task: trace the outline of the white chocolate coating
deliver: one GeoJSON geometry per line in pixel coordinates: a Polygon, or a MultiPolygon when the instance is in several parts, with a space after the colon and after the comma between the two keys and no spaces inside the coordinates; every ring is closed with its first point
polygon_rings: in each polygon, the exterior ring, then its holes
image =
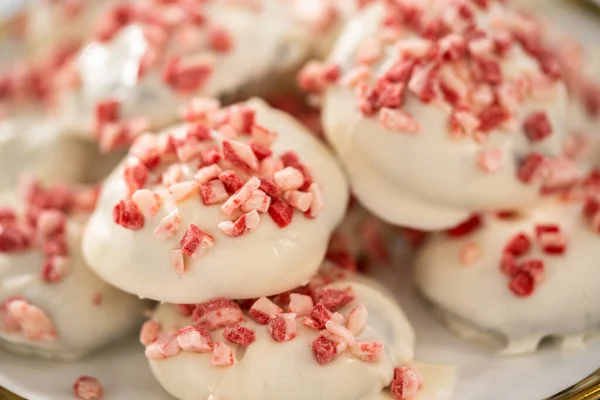
{"type": "MultiPolygon", "coordinates": [[[[107,43],[91,42],[81,51],[75,67],[81,78],[81,87],[62,94],[57,116],[66,123],[71,131],[89,137],[94,127],[93,120],[95,104],[104,99],[114,97],[121,100],[121,119],[125,120],[138,117],[148,118],[151,126],[162,127],[177,120],[179,108],[192,96],[219,97],[236,92],[248,85],[264,78],[263,87],[268,85],[274,76],[298,67],[311,51],[316,34],[308,24],[302,21],[289,2],[280,0],[259,0],[255,2],[257,10],[247,4],[217,0],[193,6],[203,11],[212,25],[226,27],[232,40],[233,46],[230,51],[221,53],[201,48],[192,51],[178,48],[183,45],[173,38],[168,50],[173,54],[207,56],[214,59],[213,71],[203,88],[186,95],[177,93],[161,79],[162,70],[155,68],[140,79],[137,75],[138,66],[144,53],[150,46],[139,25],[132,24],[123,28],[107,43]],[[104,74],[97,74],[100,69],[104,74]]],[[[202,28],[198,28],[194,34],[203,37],[202,28]]],[[[310,0],[317,4],[323,0],[310,0]]]]}
{"type": "Polygon", "coordinates": [[[21,112],[0,120],[0,188],[5,190],[14,186],[21,174],[33,174],[45,182],[73,182],[81,180],[87,157],[91,152],[90,146],[77,138],[66,137],[57,121],[42,116],[34,112],[21,112]]]}
{"type": "MultiPolygon", "coordinates": [[[[504,132],[498,129],[490,131],[488,143],[480,144],[470,138],[452,139],[449,130],[450,113],[443,108],[421,102],[409,91],[401,110],[410,114],[421,126],[421,131],[413,134],[388,131],[379,122],[377,117],[364,117],[358,109],[353,91],[341,85],[330,86],[325,95],[323,106],[323,120],[326,134],[342,161],[350,177],[353,192],[365,207],[387,222],[424,229],[439,229],[452,226],[464,219],[474,210],[503,207],[520,208],[539,202],[539,185],[525,185],[517,179],[518,160],[533,150],[549,156],[561,154],[567,104],[566,87],[560,82],[552,86],[549,97],[542,100],[529,99],[520,105],[515,116],[519,129],[515,132],[504,132]],[[528,114],[537,109],[546,110],[554,130],[553,135],[532,145],[519,127],[528,114]],[[487,173],[478,168],[477,157],[482,149],[500,148],[505,156],[501,168],[493,173],[487,173]]],[[[375,35],[384,13],[383,7],[375,5],[360,13],[347,24],[328,60],[338,65],[346,72],[352,64],[354,55],[364,39],[375,35]]],[[[504,79],[514,78],[525,72],[535,73],[538,69],[536,63],[519,48],[514,47],[500,64],[504,79]]],[[[387,46],[382,61],[372,68],[377,77],[395,58],[395,46],[387,46]]],[[[504,11],[497,2],[492,2],[490,15],[478,13],[480,28],[489,29],[484,21],[492,14],[502,15],[504,11]]]]}
{"type": "MultiPolygon", "coordinates": [[[[161,360],[149,360],[154,375],[166,390],[180,400],[190,400],[210,398],[217,400],[258,399],[267,400],[318,399],[337,400],[362,400],[376,397],[392,380],[394,367],[410,362],[413,356],[414,334],[402,311],[394,301],[365,280],[336,282],[330,286],[341,289],[351,285],[357,299],[338,311],[345,316],[359,302],[365,305],[368,310],[367,325],[362,333],[357,336],[357,340],[381,340],[384,344],[384,359],[374,363],[369,363],[358,360],[347,351],[339,355],[327,365],[319,365],[315,359],[310,347],[312,341],[318,336],[319,332],[303,325],[297,320],[297,337],[287,342],[277,342],[270,337],[266,326],[257,324],[249,318],[240,324],[256,331],[256,340],[246,348],[226,341],[233,349],[238,362],[231,367],[215,367],[211,365],[211,353],[199,353],[181,352],[176,356],[161,360]]],[[[183,327],[194,323],[190,317],[183,317],[174,305],[162,304],[153,318],[165,329],[175,326],[183,327]]],[[[211,332],[212,341],[223,340],[222,330],[211,332]]]]}
{"type": "MultiPolygon", "coordinates": [[[[16,352],[34,355],[39,357],[69,360],[79,358],[131,332],[138,327],[141,319],[144,303],[135,297],[120,291],[98,278],[88,267],[82,257],[80,246],[80,240],[85,219],[80,216],[74,216],[67,220],[67,233],[69,249],[69,260],[68,269],[61,281],[53,283],[45,282],[42,278],[43,253],[38,249],[17,253],[0,254],[0,303],[9,297],[22,296],[31,304],[38,306],[45,312],[57,331],[57,339],[50,341],[30,341],[21,332],[10,333],[0,330],[0,345],[16,352]]],[[[16,201],[11,197],[11,203],[16,201]]]]}
{"type": "MultiPolygon", "coordinates": [[[[83,238],[84,255],[91,266],[103,279],[124,290],[142,297],[181,304],[202,302],[216,297],[249,298],[280,293],[302,284],[316,272],[324,256],[330,234],[343,217],[348,199],[348,188],[340,167],[325,147],[292,118],[285,114],[270,108],[258,99],[245,103],[255,110],[257,123],[280,134],[272,149],[275,156],[289,150],[295,151],[309,169],[315,181],[322,189],[325,208],[314,220],[306,218],[296,210],[292,223],[283,229],[279,228],[267,214],[261,214],[259,227],[240,237],[228,237],[216,226],[219,222],[229,219],[221,210],[220,205],[204,206],[197,195],[176,205],[162,184],[150,187],[165,198],[157,215],[145,220],[145,226],[139,231],[127,230],[113,222],[112,212],[115,204],[126,197],[126,186],[122,178],[123,165],[119,166],[105,182],[97,207],[91,217],[83,238]],[[171,250],[179,248],[180,239],[191,222],[214,237],[215,244],[203,257],[189,260],[184,275],[177,274],[171,265],[169,257],[171,250]],[[176,209],[179,213],[180,227],[178,234],[168,239],[158,239],[153,231],[163,217],[176,209]]],[[[184,133],[185,127],[181,126],[170,130],[175,136],[184,133]]],[[[195,173],[189,170],[186,175],[195,173]]]]}
{"type": "Polygon", "coordinates": [[[542,338],[552,335],[570,339],[583,337],[600,329],[600,315],[597,304],[600,299],[597,288],[600,283],[600,275],[597,270],[599,235],[593,231],[581,214],[581,204],[550,204],[529,211],[516,220],[502,220],[490,215],[485,216],[483,227],[464,237],[453,238],[438,233],[423,245],[416,261],[416,279],[421,292],[440,309],[452,329],[462,336],[476,336],[497,339],[491,344],[503,347],[505,353],[519,353],[535,351],[542,338]],[[521,298],[512,293],[508,286],[509,279],[500,271],[500,257],[505,246],[516,233],[523,232],[535,239],[535,224],[557,223],[567,239],[567,249],[564,255],[549,255],[542,252],[534,240],[531,250],[524,259],[534,258],[543,260],[545,267],[545,280],[535,286],[533,293],[528,297],[521,298]],[[481,257],[471,265],[461,263],[460,254],[466,243],[473,243],[481,249],[481,257]]]}

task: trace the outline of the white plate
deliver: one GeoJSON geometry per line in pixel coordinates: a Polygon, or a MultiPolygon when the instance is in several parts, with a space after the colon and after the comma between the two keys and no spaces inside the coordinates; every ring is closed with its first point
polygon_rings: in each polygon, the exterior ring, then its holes
{"type": "MultiPolygon", "coordinates": [[[[555,348],[547,348],[535,355],[505,358],[495,356],[487,350],[459,340],[446,331],[444,327],[428,313],[425,307],[407,286],[400,291],[401,278],[397,276],[392,279],[382,279],[386,283],[397,281],[396,293],[401,293],[400,301],[414,325],[417,335],[416,357],[419,361],[455,365],[458,372],[458,382],[454,398],[461,400],[507,400],[533,400],[547,397],[575,383],[600,366],[600,340],[591,341],[584,350],[562,350],[555,348]]],[[[105,400],[172,400],[153,379],[146,362],[142,347],[135,338],[131,338],[76,363],[53,362],[21,357],[0,350],[0,385],[30,400],[73,400],[72,385],[79,375],[91,375],[100,379],[105,389],[105,400]]],[[[542,11],[591,46],[600,33],[600,19],[585,12],[551,0],[544,0],[542,11]]],[[[388,270],[384,275],[390,276],[388,270]]]]}

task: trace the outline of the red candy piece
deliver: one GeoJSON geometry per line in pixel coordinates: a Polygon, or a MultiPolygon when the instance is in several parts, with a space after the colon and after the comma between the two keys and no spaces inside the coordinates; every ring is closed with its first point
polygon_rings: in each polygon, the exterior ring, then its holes
{"type": "Polygon", "coordinates": [[[281,194],[281,190],[272,180],[265,178],[260,178],[261,183],[259,189],[260,189],[273,198],[278,198],[281,194]]]}
{"type": "Polygon", "coordinates": [[[186,255],[193,258],[201,257],[204,253],[214,245],[214,240],[212,236],[203,231],[195,224],[190,224],[183,237],[180,242],[181,251],[186,255]]]}
{"type": "Polygon", "coordinates": [[[519,297],[527,297],[531,295],[534,290],[535,282],[534,278],[530,272],[524,271],[520,271],[511,279],[509,283],[509,287],[512,292],[519,297]]]}
{"type": "Polygon", "coordinates": [[[475,214],[465,221],[453,228],[446,230],[446,233],[450,236],[454,237],[458,237],[467,235],[471,233],[475,230],[480,227],[482,222],[480,216],[475,214]]]}
{"type": "Polygon", "coordinates": [[[539,172],[544,163],[545,159],[541,154],[537,153],[530,153],[524,160],[521,165],[517,173],[517,178],[522,182],[528,184],[532,182],[539,174],[539,172]]]}
{"type": "Polygon", "coordinates": [[[520,256],[527,253],[530,249],[531,243],[530,239],[523,233],[518,233],[513,237],[505,247],[504,251],[509,253],[516,257],[520,256]]]}
{"type": "Polygon", "coordinates": [[[127,199],[125,200],[121,200],[113,209],[113,218],[114,222],[123,227],[127,229],[134,230],[141,230],[144,226],[144,218],[137,206],[131,199],[127,199]]]}
{"type": "Polygon", "coordinates": [[[337,355],[336,344],[332,341],[322,336],[320,336],[313,340],[311,347],[314,355],[317,361],[320,365],[324,365],[328,363],[334,359],[337,355]]]}
{"type": "Polygon", "coordinates": [[[73,389],[74,394],[77,399],[88,400],[100,399],[103,393],[103,389],[100,381],[96,378],[88,376],[80,376],[74,384],[73,389]]]}
{"type": "Polygon", "coordinates": [[[268,212],[271,217],[276,224],[281,228],[288,226],[292,222],[294,211],[293,207],[286,202],[278,199],[274,199],[269,207],[268,212]]]}
{"type": "Polygon", "coordinates": [[[227,193],[231,195],[237,192],[244,184],[244,183],[241,179],[234,171],[230,170],[226,170],[219,174],[218,178],[219,178],[225,187],[227,193]]]}
{"type": "Polygon", "coordinates": [[[349,290],[342,290],[330,288],[318,290],[316,296],[316,302],[322,304],[329,310],[334,312],[353,301],[355,297],[353,295],[349,290]]]}
{"type": "Polygon", "coordinates": [[[326,324],[332,317],[332,312],[329,310],[321,303],[317,303],[313,308],[310,314],[310,318],[316,323],[318,324],[318,329],[324,329],[326,324]]]}
{"type": "Polygon", "coordinates": [[[255,339],[255,333],[252,329],[237,324],[230,326],[226,327],[223,333],[224,338],[232,342],[237,343],[243,346],[247,346],[252,343],[255,339]]]}
{"type": "Polygon", "coordinates": [[[551,124],[545,111],[538,111],[540,112],[535,112],[528,116],[523,125],[523,129],[531,141],[540,141],[551,135],[553,130],[551,124]]]}
{"type": "Polygon", "coordinates": [[[210,330],[214,330],[238,323],[243,320],[243,314],[238,304],[231,300],[224,298],[219,298],[197,305],[193,313],[193,318],[196,322],[198,327],[202,327],[210,330]]]}

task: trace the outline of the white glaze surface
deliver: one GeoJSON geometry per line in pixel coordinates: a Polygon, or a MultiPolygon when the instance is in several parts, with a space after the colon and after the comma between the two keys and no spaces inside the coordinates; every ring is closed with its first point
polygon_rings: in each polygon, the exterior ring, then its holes
{"type": "MultiPolygon", "coordinates": [[[[292,223],[284,229],[279,228],[267,214],[261,214],[260,226],[242,237],[228,237],[216,225],[230,218],[222,212],[219,205],[205,206],[197,196],[176,205],[171,200],[166,189],[160,185],[153,187],[166,198],[157,215],[146,220],[144,228],[139,231],[127,230],[113,222],[112,214],[113,206],[126,196],[125,184],[122,178],[122,166],[118,167],[106,181],[96,210],[91,217],[83,239],[84,254],[91,266],[103,279],[124,290],[142,297],[177,303],[199,303],[215,297],[249,298],[280,293],[300,285],[316,272],[326,251],[329,236],[344,215],[348,197],[348,189],[340,167],[325,147],[292,118],[285,114],[270,108],[263,101],[253,100],[248,103],[256,112],[257,123],[279,133],[279,138],[273,145],[273,152],[277,155],[289,150],[294,150],[309,169],[316,183],[322,188],[325,208],[316,219],[308,219],[296,210],[292,223]],[[214,237],[215,245],[201,258],[188,260],[184,275],[178,275],[170,264],[169,257],[171,250],[179,248],[180,239],[190,223],[194,223],[214,237]],[[154,234],[154,229],[160,220],[177,207],[181,221],[179,233],[170,239],[159,239],[154,234]]],[[[182,127],[169,130],[176,134],[186,132],[182,127]]]]}
{"type": "MultiPolygon", "coordinates": [[[[324,367],[317,363],[309,345],[318,335],[318,331],[306,327],[297,320],[298,332],[294,339],[280,343],[271,338],[265,325],[260,325],[249,319],[241,324],[256,331],[256,340],[243,351],[243,347],[229,342],[239,362],[230,367],[214,367],[210,365],[211,353],[197,353],[181,352],[177,356],[162,360],[149,360],[153,373],[165,389],[178,399],[189,400],[208,398],[219,400],[256,399],[267,400],[318,399],[337,400],[366,399],[374,397],[392,380],[394,367],[411,362],[413,355],[414,337],[411,326],[398,306],[365,280],[336,282],[330,286],[341,289],[351,285],[357,299],[339,311],[345,316],[359,301],[367,307],[369,314],[366,329],[357,336],[357,340],[381,340],[384,344],[385,358],[376,363],[361,362],[348,352],[342,353],[324,367]]],[[[186,326],[194,323],[190,317],[183,317],[174,305],[162,304],[153,318],[166,329],[173,326],[186,326]]],[[[213,342],[223,339],[221,330],[211,332],[213,342]]]]}
{"type": "Polygon", "coordinates": [[[445,313],[451,328],[460,334],[477,340],[489,339],[492,334],[496,340],[493,344],[502,347],[506,353],[518,353],[535,351],[541,339],[550,335],[582,340],[585,335],[597,332],[600,327],[600,314],[596,305],[600,299],[596,289],[600,283],[600,276],[597,272],[598,255],[595,250],[600,242],[599,234],[593,232],[587,222],[581,215],[581,204],[565,205],[550,204],[528,211],[522,218],[515,220],[502,220],[490,215],[486,216],[483,227],[464,237],[451,238],[443,234],[436,234],[422,247],[415,263],[417,284],[423,294],[445,313]],[[566,253],[561,256],[546,255],[533,241],[531,250],[524,259],[534,258],[543,260],[545,267],[545,280],[537,285],[532,295],[524,298],[518,297],[509,290],[509,279],[500,271],[500,257],[505,246],[516,233],[523,232],[535,238],[535,224],[557,223],[568,240],[566,253]],[[468,267],[461,262],[460,252],[469,241],[481,248],[481,257],[468,267]]]}
{"type": "Polygon", "coordinates": [[[57,121],[44,117],[38,112],[23,111],[6,118],[0,119],[0,190],[14,187],[21,174],[33,174],[44,182],[72,182],[80,180],[83,176],[83,169],[87,156],[91,154],[92,150],[87,144],[75,138],[66,137],[62,133],[61,126],[57,121]]]}
{"type": "MultiPolygon", "coordinates": [[[[381,126],[377,118],[366,118],[358,111],[352,90],[339,85],[329,88],[326,92],[323,105],[323,121],[326,134],[346,167],[355,195],[369,210],[388,222],[425,229],[439,229],[452,226],[464,219],[472,210],[504,207],[512,208],[529,206],[539,200],[538,186],[521,184],[515,176],[519,160],[533,150],[549,155],[561,154],[566,114],[566,90],[563,84],[556,84],[553,101],[540,101],[528,100],[519,107],[516,119],[521,122],[532,110],[546,109],[555,131],[552,136],[532,147],[522,131],[508,133],[497,130],[492,131],[488,142],[484,146],[468,138],[452,139],[448,129],[449,113],[439,107],[422,103],[409,92],[402,110],[412,115],[422,128],[420,133],[410,134],[387,131],[381,126]],[[477,165],[477,156],[483,149],[500,148],[505,155],[501,169],[493,173],[483,172],[477,165]]],[[[344,30],[328,60],[347,69],[351,65],[353,57],[361,42],[375,33],[383,14],[381,6],[372,6],[351,20],[344,30]]],[[[537,65],[519,49],[514,48],[500,65],[505,78],[514,77],[525,71],[537,71],[537,65]]],[[[373,69],[378,75],[394,58],[393,47],[389,46],[382,62],[373,69]]],[[[489,18],[480,14],[481,19],[489,18]]]]}
{"type": "MultiPolygon", "coordinates": [[[[140,325],[144,302],[112,287],[100,279],[88,268],[81,254],[80,240],[85,219],[82,215],[67,219],[67,239],[69,247],[69,259],[68,270],[60,282],[48,283],[43,280],[41,272],[45,257],[39,249],[18,253],[0,254],[0,302],[11,296],[22,296],[30,303],[39,307],[45,311],[57,330],[57,339],[52,341],[30,341],[21,333],[8,333],[0,330],[0,345],[19,353],[35,355],[40,357],[72,360],[83,356],[129,333],[140,325]],[[100,300],[100,304],[93,304],[98,295],[100,300]]],[[[10,194],[9,199],[13,206],[16,202],[10,194]]],[[[6,205],[5,196],[0,204],[6,205]]]]}

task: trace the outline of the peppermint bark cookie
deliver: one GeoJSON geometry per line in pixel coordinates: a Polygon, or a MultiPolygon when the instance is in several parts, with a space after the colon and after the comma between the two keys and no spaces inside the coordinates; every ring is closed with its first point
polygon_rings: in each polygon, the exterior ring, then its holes
{"type": "Polygon", "coordinates": [[[510,9],[500,1],[407,1],[375,3],[348,22],[327,62],[308,64],[299,75],[299,82],[306,90],[323,94],[323,119],[326,135],[340,157],[349,175],[354,194],[367,209],[388,222],[428,230],[450,227],[467,218],[473,210],[496,208],[522,208],[539,202],[541,195],[563,184],[557,177],[573,174],[571,165],[562,158],[566,131],[567,93],[558,58],[542,45],[541,33],[536,23],[510,9]]]}
{"type": "Polygon", "coordinates": [[[90,220],[83,238],[84,254],[94,271],[111,284],[141,297],[176,303],[196,303],[219,297],[240,299],[279,293],[304,283],[316,272],[325,254],[329,237],[344,215],[348,197],[348,189],[340,167],[325,147],[292,118],[269,107],[258,99],[248,102],[195,114],[197,120],[168,130],[159,136],[145,135],[135,142],[128,157],[105,182],[97,207],[90,220]]]}
{"type": "Polygon", "coordinates": [[[565,345],[581,344],[585,337],[600,330],[600,318],[596,305],[598,298],[596,288],[600,281],[596,272],[599,216],[597,200],[592,197],[585,202],[577,201],[547,204],[520,214],[492,213],[471,217],[470,222],[451,231],[434,235],[422,248],[416,260],[417,284],[424,296],[432,302],[451,329],[461,336],[484,341],[507,354],[533,352],[545,337],[561,337],[565,345]]]}
{"type": "Polygon", "coordinates": [[[143,302],[110,286],[95,275],[88,267],[81,254],[80,242],[83,226],[94,204],[97,193],[96,189],[76,189],[63,186],[44,187],[31,180],[24,188],[20,199],[13,193],[3,195],[2,204],[11,206],[0,208],[0,345],[19,353],[31,354],[45,358],[74,359],[81,357],[132,331],[138,324],[141,318],[143,302]]]}
{"type": "MultiPolygon", "coordinates": [[[[415,399],[421,387],[438,385],[443,380],[427,382],[410,364],[413,356],[414,333],[397,304],[373,282],[364,278],[353,278],[344,272],[334,272],[335,276],[327,274],[318,276],[306,286],[278,296],[237,303],[224,298],[196,305],[182,305],[162,304],[157,310],[152,320],[144,325],[141,336],[154,375],[164,388],[177,398],[183,400],[209,397],[234,399],[377,399],[388,386],[394,399],[415,399]]],[[[451,377],[445,383],[450,389],[446,397],[430,397],[434,399],[448,399],[453,385],[451,377]]]]}

